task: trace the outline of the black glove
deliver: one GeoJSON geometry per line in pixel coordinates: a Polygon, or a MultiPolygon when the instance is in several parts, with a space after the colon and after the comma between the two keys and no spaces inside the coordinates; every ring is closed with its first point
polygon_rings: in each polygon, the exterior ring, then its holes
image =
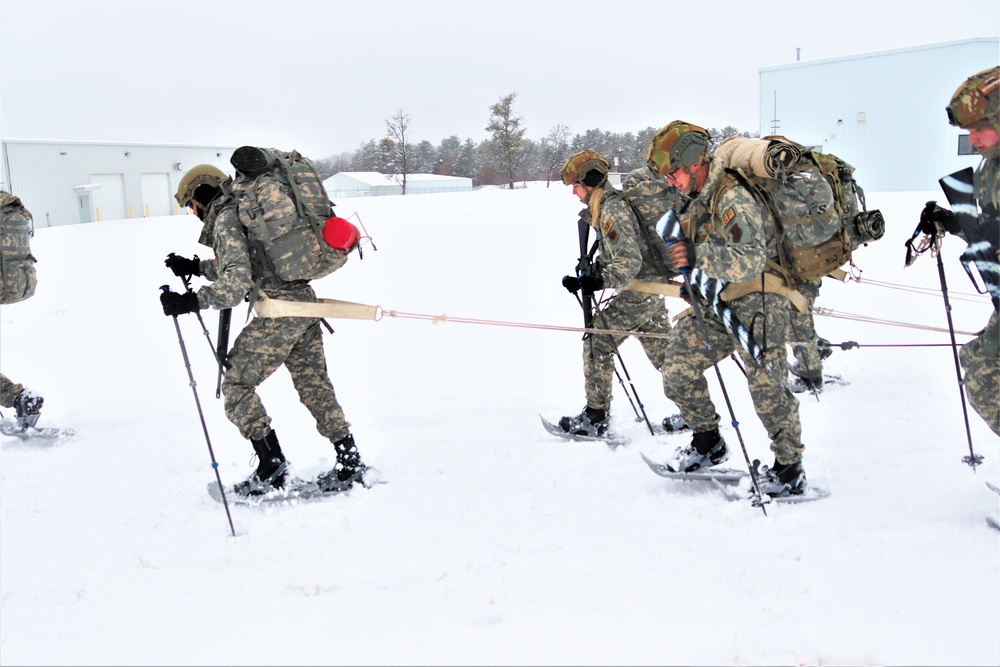
{"type": "Polygon", "coordinates": [[[939,227],[949,233],[960,234],[961,228],[955,215],[951,210],[943,208],[934,201],[928,201],[921,213],[920,220],[916,231],[932,236],[936,233],[939,227]]]}
{"type": "Polygon", "coordinates": [[[668,259],[672,267],[679,272],[685,272],[695,265],[695,251],[693,243],[688,238],[680,239],[668,239],[667,249],[668,259]]]}
{"type": "Polygon", "coordinates": [[[590,275],[584,274],[579,280],[580,286],[586,294],[591,294],[600,291],[604,289],[604,281],[600,274],[594,275],[590,275]]]}
{"type": "Polygon", "coordinates": [[[196,276],[201,276],[200,261],[196,254],[191,260],[170,252],[164,263],[177,277],[196,276]]]}
{"type": "Polygon", "coordinates": [[[565,275],[562,280],[562,284],[565,289],[571,293],[576,293],[580,288],[580,279],[574,276],[565,275]]]}
{"type": "Polygon", "coordinates": [[[165,315],[170,316],[176,316],[188,313],[194,313],[199,311],[200,307],[196,294],[192,291],[188,291],[182,294],[169,291],[164,291],[160,296],[160,300],[165,315]]]}

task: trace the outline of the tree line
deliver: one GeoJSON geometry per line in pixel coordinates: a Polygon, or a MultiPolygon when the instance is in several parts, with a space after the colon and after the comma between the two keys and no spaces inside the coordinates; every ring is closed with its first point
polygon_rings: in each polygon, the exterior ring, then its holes
{"type": "MultiPolygon", "coordinates": [[[[567,126],[558,123],[539,141],[526,138],[525,120],[514,109],[517,92],[502,97],[488,108],[490,113],[485,129],[489,137],[479,142],[453,135],[444,139],[436,146],[426,139],[415,143],[410,134],[410,117],[402,108],[385,121],[386,135],[362,143],[356,151],[314,161],[320,176],[324,179],[343,171],[375,172],[395,176],[405,195],[407,175],[424,173],[472,178],[475,185],[505,185],[513,190],[515,182],[532,181],[560,181],[559,171],[568,157],[577,151],[589,149],[599,152],[611,162],[613,171],[628,172],[645,164],[648,147],[659,128],[650,126],[637,132],[616,133],[594,129],[572,136],[567,126]]],[[[758,137],[758,132],[751,133],[729,126],[720,129],[707,128],[715,144],[731,136],[758,137]]]]}

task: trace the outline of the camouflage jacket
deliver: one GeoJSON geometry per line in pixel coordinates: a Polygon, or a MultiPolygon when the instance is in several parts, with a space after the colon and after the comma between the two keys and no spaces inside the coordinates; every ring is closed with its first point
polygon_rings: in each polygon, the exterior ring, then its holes
{"type": "Polygon", "coordinates": [[[984,157],[974,175],[974,183],[976,198],[980,208],[980,224],[984,224],[991,218],[996,225],[1000,226],[1000,157],[994,157],[984,157]]]}
{"type": "Polygon", "coordinates": [[[643,264],[642,256],[637,238],[639,233],[635,217],[621,192],[606,184],[600,204],[599,224],[594,224],[589,207],[581,211],[580,217],[597,230],[599,253],[595,259],[606,288],[621,288],[637,276],[643,264]]]}
{"type": "Polygon", "coordinates": [[[259,244],[248,239],[247,230],[240,221],[235,203],[228,194],[222,194],[211,204],[203,226],[200,242],[209,245],[214,250],[215,259],[201,261],[201,273],[211,283],[198,290],[197,294],[200,306],[221,309],[234,307],[244,300],[259,279],[261,283],[261,289],[268,297],[297,301],[316,301],[315,293],[306,281],[299,281],[290,283],[282,281],[268,270],[263,249],[259,244]]]}
{"type": "Polygon", "coordinates": [[[708,276],[730,282],[745,282],[762,275],[766,260],[777,258],[775,223],[766,206],[756,200],[750,191],[719,161],[713,159],[710,165],[709,173],[701,192],[680,214],[681,226],[685,234],[694,240],[695,248],[695,267],[704,271],[708,276]]]}

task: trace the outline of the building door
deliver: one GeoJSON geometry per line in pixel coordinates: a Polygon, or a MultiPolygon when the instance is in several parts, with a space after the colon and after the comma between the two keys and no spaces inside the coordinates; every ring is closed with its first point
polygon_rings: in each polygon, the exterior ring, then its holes
{"type": "Polygon", "coordinates": [[[166,216],[171,214],[172,197],[170,192],[169,173],[142,173],[141,178],[141,190],[143,205],[142,215],[146,217],[155,216],[166,216]]]}
{"type": "Polygon", "coordinates": [[[123,219],[128,217],[125,199],[124,174],[90,174],[90,184],[100,184],[101,187],[92,192],[93,203],[96,221],[107,220],[123,219]]]}
{"type": "Polygon", "coordinates": [[[78,194],[80,223],[88,223],[92,221],[91,210],[91,198],[89,193],[78,194]]]}

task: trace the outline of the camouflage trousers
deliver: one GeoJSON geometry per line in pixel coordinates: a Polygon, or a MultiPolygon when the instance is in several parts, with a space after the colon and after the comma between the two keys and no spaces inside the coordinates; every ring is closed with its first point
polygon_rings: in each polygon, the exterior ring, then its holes
{"type": "Polygon", "coordinates": [[[262,439],[270,432],[270,419],[255,389],[282,365],[286,367],[302,404],[306,407],[315,419],[319,433],[334,442],[350,434],[350,426],[336,397],[326,364],[320,321],[313,318],[290,317],[286,318],[258,318],[252,319],[236,338],[229,356],[231,366],[225,373],[222,386],[226,416],[246,439],[262,439]]]}
{"type": "Polygon", "coordinates": [[[0,406],[5,407],[14,407],[17,398],[25,389],[23,385],[14,383],[4,375],[0,373],[0,406]]]}
{"type": "MultiPolygon", "coordinates": [[[[671,332],[670,315],[662,297],[634,292],[623,292],[612,298],[606,306],[594,315],[593,328],[607,329],[615,331],[634,331],[663,334],[671,332]]],[[[626,339],[628,335],[613,335],[591,334],[584,340],[583,353],[584,384],[588,407],[609,411],[613,393],[613,378],[615,361],[614,352],[626,339]]],[[[642,337],[638,338],[650,362],[660,372],[668,337],[642,337]]]]}
{"type": "Polygon", "coordinates": [[[802,442],[798,400],[786,389],[787,365],[787,336],[791,304],[780,295],[753,293],[730,303],[735,316],[751,330],[755,339],[764,350],[761,369],[734,341],[719,318],[702,305],[711,353],[706,348],[706,342],[694,314],[680,319],[668,344],[662,371],[665,393],[678,407],[683,417],[695,432],[712,430],[718,426],[720,419],[710,395],[705,373],[712,366],[737,350],[743,361],[755,410],[771,440],[770,448],[781,464],[800,462],[804,449],[802,442]]]}
{"type": "Polygon", "coordinates": [[[995,310],[985,329],[981,331],[975,339],[962,346],[960,353],[960,361],[965,371],[964,382],[966,394],[970,404],[996,434],[1000,436],[1000,322],[995,310]]]}
{"type": "Polygon", "coordinates": [[[792,346],[792,353],[797,363],[798,374],[802,377],[821,380],[823,376],[822,361],[816,343],[818,337],[815,328],[813,315],[811,309],[819,293],[820,280],[801,284],[796,290],[808,299],[809,310],[806,314],[800,313],[793,307],[789,307],[789,317],[790,323],[789,340],[792,346]]]}

